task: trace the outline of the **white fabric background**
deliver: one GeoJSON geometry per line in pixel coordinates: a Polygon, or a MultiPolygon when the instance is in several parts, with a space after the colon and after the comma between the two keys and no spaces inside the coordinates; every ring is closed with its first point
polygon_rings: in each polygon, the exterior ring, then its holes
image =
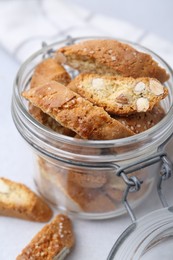
{"type": "Polygon", "coordinates": [[[102,14],[95,14],[74,4],[73,1],[66,3],[66,1],[60,0],[25,0],[27,1],[19,0],[10,0],[6,1],[0,1],[0,41],[2,45],[6,49],[15,57],[21,61],[27,58],[34,51],[40,48],[42,40],[51,43],[68,35],[75,36],[85,36],[98,35],[102,36],[106,35],[138,42],[153,50],[167,60],[171,64],[173,64],[173,44],[149,32],[143,30],[121,20],[101,15],[102,14]],[[10,16],[10,20],[6,18],[10,16]]]}

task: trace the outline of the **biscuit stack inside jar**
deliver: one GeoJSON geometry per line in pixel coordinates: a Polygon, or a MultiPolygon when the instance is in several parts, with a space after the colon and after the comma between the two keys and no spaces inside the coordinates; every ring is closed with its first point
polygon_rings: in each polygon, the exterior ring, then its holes
{"type": "MultiPolygon", "coordinates": [[[[42,124],[61,134],[75,138],[89,140],[113,140],[132,136],[140,133],[154,126],[164,117],[165,113],[159,102],[168,95],[168,89],[163,85],[170,77],[162,67],[148,54],[140,52],[129,45],[115,40],[89,40],[60,48],[55,53],[53,58],[49,58],[44,60],[36,67],[31,81],[29,89],[21,94],[29,101],[29,111],[32,116],[42,124]],[[74,70],[77,76],[73,77],[65,70],[69,67],[74,70]]],[[[112,172],[101,171],[70,168],[54,164],[40,157],[38,159],[39,171],[42,181],[42,186],[49,190],[50,194],[56,194],[56,199],[60,205],[64,205],[69,211],[92,213],[102,213],[116,211],[121,205],[122,194],[125,187],[124,183],[112,172]]],[[[145,180],[145,184],[138,194],[139,197],[145,193],[149,187],[146,174],[140,170],[140,179],[145,180]]],[[[132,196],[136,201],[136,195],[132,196]]]]}

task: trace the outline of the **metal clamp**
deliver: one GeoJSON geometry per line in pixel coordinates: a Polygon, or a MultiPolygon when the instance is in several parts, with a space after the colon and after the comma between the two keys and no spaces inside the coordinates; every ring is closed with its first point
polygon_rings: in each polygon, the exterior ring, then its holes
{"type": "MultiPolygon", "coordinates": [[[[55,52],[56,51],[52,48],[50,48],[50,47],[44,40],[41,44],[41,46],[43,50],[43,55],[42,59],[51,58],[55,52]]],[[[69,34],[69,37],[68,35],[64,41],[66,42],[65,45],[68,45],[66,46],[73,44],[75,40],[76,39],[72,38],[69,34]]]]}
{"type": "Polygon", "coordinates": [[[49,46],[46,42],[42,42],[42,45],[41,43],[43,50],[43,54],[42,58],[44,61],[44,59],[52,57],[54,52],[56,52],[51,48],[49,48],[49,46]]]}
{"type": "Polygon", "coordinates": [[[134,163],[124,167],[120,167],[117,172],[117,176],[121,176],[127,186],[124,192],[122,202],[124,205],[132,221],[132,222],[136,222],[136,218],[134,213],[128,201],[128,196],[129,192],[135,192],[139,191],[143,182],[141,181],[135,176],[128,177],[128,174],[141,169],[149,166],[155,163],[160,162],[162,163],[160,173],[160,175],[157,186],[157,191],[161,202],[163,206],[164,207],[168,207],[168,204],[164,195],[162,191],[162,183],[169,178],[170,178],[173,170],[173,166],[171,162],[168,158],[166,153],[164,152],[159,152],[154,155],[154,156],[146,158],[147,159],[141,160],[140,160],[134,163]]]}

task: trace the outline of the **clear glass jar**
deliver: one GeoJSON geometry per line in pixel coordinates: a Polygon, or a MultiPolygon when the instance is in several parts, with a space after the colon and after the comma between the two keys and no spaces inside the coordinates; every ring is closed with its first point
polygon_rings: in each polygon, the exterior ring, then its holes
{"type": "MultiPolygon", "coordinates": [[[[55,50],[65,45],[88,39],[88,38],[72,38],[44,47],[29,58],[20,68],[14,83],[14,89],[12,103],[12,113],[15,125],[22,136],[34,151],[36,164],[36,170],[34,178],[39,191],[45,198],[57,207],[79,217],[90,219],[102,219],[117,216],[125,212],[124,206],[122,204],[122,198],[126,185],[125,180],[116,174],[122,168],[132,168],[128,175],[129,179],[134,174],[143,184],[137,193],[130,193],[129,200],[133,208],[142,202],[145,197],[149,194],[155,181],[157,180],[159,164],[155,164],[149,167],[139,167],[135,168],[136,164],[140,165],[142,161],[150,162],[146,165],[152,164],[149,159],[160,151],[167,152],[173,162],[173,156],[171,152],[172,139],[170,138],[173,132],[173,74],[171,68],[159,57],[149,50],[134,43],[127,42],[135,48],[143,52],[149,53],[170,75],[170,79],[165,84],[168,88],[169,92],[169,96],[161,102],[162,106],[166,113],[165,117],[155,126],[144,132],[131,137],[113,140],[98,141],[82,140],[56,133],[50,129],[36,121],[28,112],[28,102],[21,95],[22,91],[27,89],[35,66],[47,57],[54,55],[55,50]]],[[[71,69],[66,67],[72,77],[75,72],[71,69]]]]}

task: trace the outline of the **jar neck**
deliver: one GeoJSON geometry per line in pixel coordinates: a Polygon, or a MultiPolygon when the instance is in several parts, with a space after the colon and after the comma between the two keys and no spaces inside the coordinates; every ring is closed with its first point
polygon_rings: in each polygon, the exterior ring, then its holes
{"type": "Polygon", "coordinates": [[[18,130],[25,140],[38,152],[45,155],[55,159],[60,160],[68,161],[70,160],[83,163],[100,163],[113,162],[117,163],[126,162],[128,163],[138,159],[147,157],[157,152],[158,148],[166,143],[170,138],[172,134],[173,124],[173,112],[170,116],[170,120],[166,119],[168,115],[156,126],[141,134],[132,137],[126,138],[120,140],[100,141],[88,141],[76,139],[71,137],[67,137],[60,134],[55,133],[51,131],[37,122],[28,114],[27,116],[23,113],[20,112],[19,108],[13,98],[12,107],[12,113],[14,121],[18,130]]]}
{"type": "MultiPolygon", "coordinates": [[[[30,57],[21,67],[18,73],[14,84],[14,88],[12,104],[12,115],[17,128],[23,137],[34,149],[40,153],[55,159],[60,160],[74,161],[84,163],[96,163],[117,162],[133,160],[147,156],[154,153],[164,142],[169,139],[172,134],[173,130],[173,73],[170,67],[159,57],[150,51],[136,44],[130,44],[140,50],[148,53],[154,57],[163,68],[165,68],[170,75],[170,78],[165,85],[168,89],[169,95],[162,103],[163,108],[165,109],[166,115],[157,125],[139,134],[126,138],[113,140],[99,141],[82,140],[66,136],[56,133],[37,122],[28,112],[27,103],[21,96],[21,92],[26,89],[36,65],[42,60],[45,52],[44,48],[30,57]]],[[[67,44],[67,41],[53,44],[46,47],[46,51],[52,50],[52,48],[58,49],[58,48],[67,44]]],[[[74,38],[72,42],[76,42],[74,38]]]]}

